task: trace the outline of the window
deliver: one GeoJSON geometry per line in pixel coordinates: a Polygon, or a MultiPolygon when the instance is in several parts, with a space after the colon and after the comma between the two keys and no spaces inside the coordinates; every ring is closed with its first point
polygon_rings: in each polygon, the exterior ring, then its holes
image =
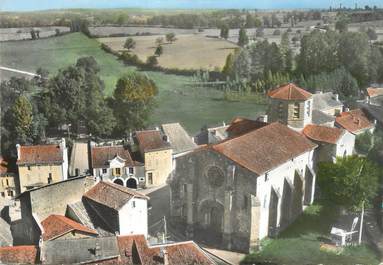
{"type": "Polygon", "coordinates": [[[105,168],[103,168],[102,171],[103,174],[106,174],[107,173],[107,169],[105,168]]]}
{"type": "Polygon", "coordinates": [[[6,186],[9,186],[9,181],[10,180],[6,179],[6,186]]]}
{"type": "Polygon", "coordinates": [[[265,183],[269,178],[269,177],[268,173],[265,173],[265,183]]]}
{"type": "Polygon", "coordinates": [[[248,207],[248,197],[249,196],[245,195],[243,197],[243,208],[245,211],[248,207]]]}
{"type": "Polygon", "coordinates": [[[27,166],[27,168],[30,172],[31,169],[31,166],[27,166]]]}
{"type": "Polygon", "coordinates": [[[5,193],[3,192],[1,192],[1,196],[4,197],[5,197],[5,193]]]}
{"type": "Polygon", "coordinates": [[[294,119],[299,119],[299,107],[300,109],[299,103],[294,103],[293,116],[294,119]]]}
{"type": "Polygon", "coordinates": [[[134,168],[133,167],[129,167],[129,174],[134,174],[134,168]]]}
{"type": "Polygon", "coordinates": [[[77,167],[75,170],[75,175],[78,176],[79,176],[79,169],[77,167]]]}
{"type": "Polygon", "coordinates": [[[52,181],[52,173],[49,173],[48,179],[48,183],[49,185],[52,181]]]}
{"type": "Polygon", "coordinates": [[[121,169],[120,168],[117,168],[115,169],[116,175],[121,175],[121,169]]]}
{"type": "Polygon", "coordinates": [[[153,184],[153,174],[154,173],[150,172],[148,174],[148,182],[149,184],[153,184]]]}
{"type": "Polygon", "coordinates": [[[136,206],[136,202],[134,201],[132,201],[132,207],[135,208],[136,206]]]}
{"type": "Polygon", "coordinates": [[[307,101],[307,116],[310,117],[311,105],[311,101],[307,101]]]}
{"type": "Polygon", "coordinates": [[[283,117],[283,104],[284,103],[280,102],[278,108],[278,113],[279,119],[282,119],[283,117]]]}
{"type": "Polygon", "coordinates": [[[187,193],[187,184],[183,184],[183,192],[186,193],[187,193]]]}
{"type": "Polygon", "coordinates": [[[8,196],[13,197],[13,191],[12,190],[8,190],[7,194],[8,192],[8,196]]]}

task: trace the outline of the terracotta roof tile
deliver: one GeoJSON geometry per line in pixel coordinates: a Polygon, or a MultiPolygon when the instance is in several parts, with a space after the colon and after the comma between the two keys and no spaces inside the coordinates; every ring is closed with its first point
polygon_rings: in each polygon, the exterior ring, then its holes
{"type": "Polygon", "coordinates": [[[43,237],[44,240],[52,240],[63,235],[73,231],[77,231],[89,234],[95,235],[99,234],[94,230],[89,228],[66,217],[61,215],[51,215],[41,222],[42,225],[44,230],[43,237]]]}
{"type": "Polygon", "coordinates": [[[337,124],[352,133],[357,133],[364,130],[370,129],[374,127],[374,125],[368,118],[364,112],[360,109],[357,109],[346,112],[341,113],[341,115],[336,118],[336,124],[337,124]]]}
{"type": "Polygon", "coordinates": [[[369,97],[374,97],[383,95],[383,88],[376,88],[371,87],[367,88],[367,93],[369,97]]]}
{"type": "Polygon", "coordinates": [[[308,99],[312,97],[312,94],[305,90],[299,87],[292,83],[288,83],[271,90],[268,92],[268,96],[275,99],[288,100],[294,100],[303,101],[308,99]]]}
{"type": "Polygon", "coordinates": [[[336,144],[340,138],[345,132],[343,129],[341,129],[333,127],[322,126],[318,125],[306,125],[303,131],[303,134],[310,139],[316,141],[328,143],[332,144],[336,144]]]}
{"type": "Polygon", "coordinates": [[[135,197],[146,199],[150,199],[148,197],[131,189],[124,187],[120,185],[109,182],[101,181],[84,194],[84,197],[111,208],[117,210],[118,210],[123,206],[131,199],[135,197]]]}
{"type": "Polygon", "coordinates": [[[238,137],[211,146],[212,149],[224,155],[242,166],[259,175],[261,175],[273,169],[289,160],[294,158],[317,147],[315,144],[302,135],[286,126],[276,122],[238,137]]]}
{"type": "Polygon", "coordinates": [[[63,153],[59,145],[35,145],[33,146],[20,146],[20,156],[17,161],[17,165],[28,164],[48,164],[63,163],[63,153]]]}
{"type": "Polygon", "coordinates": [[[0,247],[0,263],[11,264],[34,264],[37,262],[38,250],[38,246],[29,245],[27,246],[16,246],[4,247],[0,247]]]}
{"type": "Polygon", "coordinates": [[[251,131],[257,129],[261,128],[267,125],[268,123],[260,121],[247,119],[245,118],[240,118],[238,117],[234,119],[226,130],[229,134],[230,137],[234,137],[242,135],[251,131]]]}
{"type": "Polygon", "coordinates": [[[149,151],[165,149],[170,148],[170,144],[164,141],[160,131],[156,130],[148,130],[146,131],[138,131],[134,134],[138,142],[139,147],[142,153],[149,151]]]}
{"type": "Polygon", "coordinates": [[[2,175],[8,172],[8,165],[7,160],[6,162],[2,156],[0,156],[0,175],[2,175]]]}
{"type": "Polygon", "coordinates": [[[128,166],[133,166],[137,164],[138,162],[133,161],[133,160],[130,153],[128,149],[123,146],[96,146],[98,147],[93,147],[91,151],[92,159],[92,167],[95,168],[103,168],[108,165],[110,160],[114,159],[117,155],[118,156],[124,160],[125,160],[125,165],[128,166]]]}
{"type": "Polygon", "coordinates": [[[146,239],[143,235],[134,235],[130,236],[118,236],[117,239],[122,264],[133,264],[138,258],[141,263],[139,264],[152,265],[164,264],[164,260],[160,250],[167,250],[169,265],[192,264],[206,265],[215,263],[193,242],[183,242],[171,244],[166,244],[159,246],[148,246],[146,239]]]}

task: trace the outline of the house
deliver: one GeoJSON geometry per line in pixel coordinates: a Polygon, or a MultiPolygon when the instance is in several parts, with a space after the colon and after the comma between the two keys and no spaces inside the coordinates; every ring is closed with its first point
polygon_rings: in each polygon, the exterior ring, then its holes
{"type": "Polygon", "coordinates": [[[340,116],[336,117],[336,120],[335,125],[338,127],[346,129],[346,130],[355,135],[359,135],[364,133],[368,131],[373,132],[375,127],[375,123],[369,120],[368,116],[366,114],[363,110],[359,109],[349,111],[340,113],[340,116]]]}
{"type": "Polygon", "coordinates": [[[133,160],[130,151],[127,146],[119,145],[114,146],[93,146],[91,149],[91,168],[93,175],[102,180],[111,182],[134,189],[146,187],[145,169],[144,164],[133,160]]]}
{"type": "Polygon", "coordinates": [[[0,247],[0,263],[3,264],[34,264],[38,263],[39,259],[38,255],[39,251],[38,246],[30,245],[27,245],[23,246],[16,246],[0,247]]]}
{"type": "Polygon", "coordinates": [[[271,90],[267,94],[270,102],[268,112],[268,117],[270,122],[275,122],[277,121],[290,127],[298,129],[303,129],[307,124],[311,124],[312,122],[313,95],[307,91],[299,87],[292,83],[288,83],[271,90]]]}
{"type": "Polygon", "coordinates": [[[86,175],[90,175],[90,169],[89,156],[90,158],[89,149],[89,144],[86,142],[75,141],[73,144],[71,152],[69,168],[69,175],[73,177],[74,176],[86,175]]]}
{"type": "Polygon", "coordinates": [[[224,123],[220,126],[210,127],[205,126],[201,128],[200,132],[194,137],[194,142],[198,145],[212,144],[215,143],[219,142],[227,138],[228,136],[226,130],[229,126],[224,123]]]}
{"type": "Polygon", "coordinates": [[[68,158],[67,149],[64,138],[59,144],[25,146],[17,145],[17,162],[19,177],[19,188],[21,193],[29,189],[64,180],[68,179],[68,158]]]}
{"type": "Polygon", "coordinates": [[[53,214],[44,219],[41,223],[43,229],[42,238],[45,241],[55,240],[59,239],[63,240],[70,239],[88,237],[93,237],[98,235],[97,231],[96,231],[74,221],[65,216],[61,215],[57,215],[53,214]]]}
{"type": "Polygon", "coordinates": [[[260,240],[268,236],[274,236],[289,225],[302,211],[304,206],[312,203],[314,196],[315,177],[313,156],[316,145],[301,134],[280,123],[276,122],[255,129],[236,137],[227,139],[219,143],[203,146],[177,159],[176,172],[170,181],[171,193],[171,213],[172,221],[181,226],[185,226],[186,236],[191,239],[218,242],[220,246],[229,249],[247,252],[259,245],[260,240]]]}
{"type": "Polygon", "coordinates": [[[43,232],[43,228],[41,222],[52,214],[61,215],[65,215],[67,209],[67,205],[81,200],[84,193],[92,187],[95,183],[94,179],[89,177],[81,176],[50,184],[28,190],[19,195],[17,198],[20,202],[21,214],[21,220],[12,223],[12,231],[14,231],[14,239],[16,244],[38,244],[40,237],[43,232]]]}
{"type": "Polygon", "coordinates": [[[147,238],[148,230],[148,197],[131,189],[106,181],[101,181],[84,194],[83,199],[85,201],[90,205],[90,207],[105,223],[110,232],[117,233],[120,235],[138,234],[142,234],[147,238]]]}
{"type": "Polygon", "coordinates": [[[222,260],[218,263],[212,258],[198,245],[191,241],[150,246],[143,235],[131,235],[127,236],[114,236],[98,238],[90,238],[50,241],[43,245],[41,249],[41,259],[43,264],[122,264],[131,265],[135,264],[168,265],[193,264],[205,265],[222,264],[228,264],[222,260]]]}
{"type": "Polygon", "coordinates": [[[333,116],[337,116],[338,115],[342,112],[344,107],[343,103],[339,100],[339,95],[331,92],[319,92],[315,94],[313,94],[313,110],[317,110],[329,115],[333,116]]]}
{"type": "Polygon", "coordinates": [[[366,99],[366,103],[375,105],[379,105],[382,106],[383,104],[383,88],[380,88],[370,87],[366,89],[367,95],[366,99]]]}
{"type": "Polygon", "coordinates": [[[354,152],[355,139],[355,135],[343,129],[332,127],[323,126],[317,125],[308,125],[303,129],[303,134],[308,138],[319,145],[315,152],[315,161],[318,162],[328,161],[329,162],[335,162],[336,158],[339,157],[351,156],[354,152]]]}
{"type": "Polygon", "coordinates": [[[380,106],[371,104],[363,103],[359,103],[360,108],[365,112],[370,120],[376,120],[378,125],[382,128],[383,128],[383,106],[380,106]]]}
{"type": "Polygon", "coordinates": [[[154,130],[138,131],[134,133],[134,142],[135,144],[134,149],[138,151],[140,155],[145,166],[145,186],[148,187],[157,186],[165,184],[173,169],[172,162],[172,148],[167,139],[158,129],[154,130]]]}
{"type": "Polygon", "coordinates": [[[175,158],[195,149],[197,146],[193,141],[192,139],[181,125],[180,123],[171,123],[167,124],[162,124],[161,129],[166,140],[170,145],[173,150],[173,158],[175,158]]]}
{"type": "Polygon", "coordinates": [[[14,198],[17,194],[16,185],[16,174],[9,169],[8,163],[4,158],[0,156],[0,200],[3,199],[10,199],[14,198]]]}

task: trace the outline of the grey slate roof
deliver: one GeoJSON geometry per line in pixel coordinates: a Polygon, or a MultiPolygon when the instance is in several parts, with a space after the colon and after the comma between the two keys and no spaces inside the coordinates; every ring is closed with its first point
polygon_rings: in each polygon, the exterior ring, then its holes
{"type": "Polygon", "coordinates": [[[336,95],[335,95],[331,92],[327,92],[325,93],[321,93],[313,94],[313,110],[327,110],[332,108],[344,106],[342,105],[344,104],[340,101],[336,99],[336,95]]]}
{"type": "Polygon", "coordinates": [[[69,211],[71,216],[70,217],[74,219],[84,225],[92,229],[96,230],[101,237],[106,236],[111,236],[114,234],[106,230],[112,230],[97,214],[86,201],[81,201],[71,204],[68,205],[68,209],[67,213],[69,211]],[[76,216],[72,216],[73,214],[76,216]]]}
{"type": "Polygon", "coordinates": [[[13,244],[13,239],[11,231],[10,226],[5,220],[0,217],[0,246],[12,246],[13,244]]]}
{"type": "Polygon", "coordinates": [[[360,103],[360,107],[365,110],[366,110],[369,115],[374,119],[376,119],[379,123],[383,124],[383,106],[374,105],[365,103],[360,103]]]}
{"type": "Polygon", "coordinates": [[[335,122],[335,117],[322,112],[322,111],[317,110],[313,109],[312,114],[312,123],[318,125],[327,124],[325,123],[335,122]]]}
{"type": "Polygon", "coordinates": [[[113,257],[117,257],[119,254],[119,250],[116,237],[112,236],[113,237],[104,237],[88,238],[76,239],[58,240],[48,241],[44,243],[44,247],[42,255],[44,255],[45,263],[50,264],[72,264],[100,260],[113,257]]]}
{"type": "Polygon", "coordinates": [[[198,146],[192,141],[192,139],[185,130],[179,123],[170,123],[168,124],[164,124],[162,125],[162,129],[164,133],[168,138],[168,140],[170,144],[173,149],[173,154],[177,154],[192,150],[198,146]]]}
{"type": "Polygon", "coordinates": [[[379,106],[383,106],[383,96],[378,96],[370,99],[371,104],[377,105],[379,106]]]}

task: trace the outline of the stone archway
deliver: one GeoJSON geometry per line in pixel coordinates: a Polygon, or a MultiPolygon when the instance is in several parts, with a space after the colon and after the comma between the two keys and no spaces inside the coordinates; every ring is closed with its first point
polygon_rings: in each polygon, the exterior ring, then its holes
{"type": "Polygon", "coordinates": [[[118,178],[117,178],[112,182],[119,185],[124,186],[124,183],[122,179],[118,178]]]}
{"type": "Polygon", "coordinates": [[[137,189],[138,184],[136,179],[134,178],[129,178],[126,182],[126,187],[133,189],[137,189]]]}
{"type": "Polygon", "coordinates": [[[275,188],[271,188],[270,198],[269,207],[268,234],[271,237],[277,234],[277,225],[278,207],[278,203],[279,199],[277,194],[274,189],[275,188]]]}
{"type": "Polygon", "coordinates": [[[285,178],[284,182],[282,199],[281,206],[280,228],[283,229],[290,224],[291,220],[292,202],[292,196],[293,194],[291,186],[285,178]]]}
{"type": "Polygon", "coordinates": [[[216,201],[210,200],[206,200],[200,203],[199,210],[199,214],[198,218],[201,229],[202,227],[201,239],[214,244],[222,242],[223,229],[224,217],[224,206],[220,203],[216,201]]]}

